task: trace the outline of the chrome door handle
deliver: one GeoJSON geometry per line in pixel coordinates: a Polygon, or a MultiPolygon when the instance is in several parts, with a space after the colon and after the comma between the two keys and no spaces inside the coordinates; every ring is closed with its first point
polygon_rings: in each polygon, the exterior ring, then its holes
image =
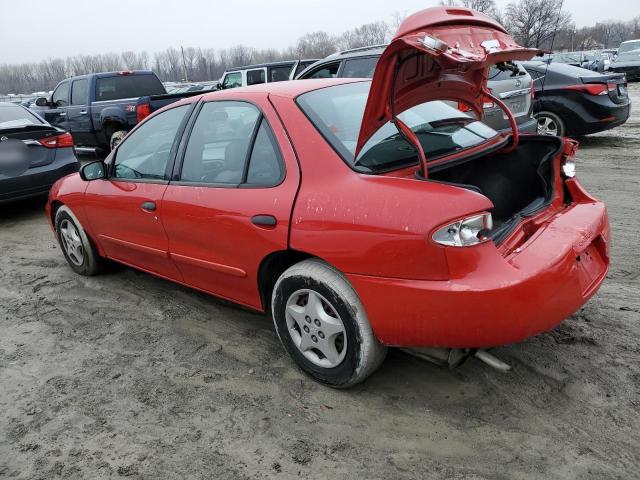
{"type": "Polygon", "coordinates": [[[66,116],[66,112],[60,112],[59,115],[62,116],[66,116]]]}
{"type": "Polygon", "coordinates": [[[83,110],[78,113],[82,115],[88,114],[87,113],[87,111],[85,110],[83,110]]]}

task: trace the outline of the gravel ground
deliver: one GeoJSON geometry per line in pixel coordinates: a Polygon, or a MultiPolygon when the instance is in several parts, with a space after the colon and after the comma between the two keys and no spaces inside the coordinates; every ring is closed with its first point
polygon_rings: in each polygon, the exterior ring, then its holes
{"type": "MultiPolygon", "coordinates": [[[[613,263],[606,284],[586,306],[553,331],[521,343],[496,349],[494,353],[514,367],[504,375],[473,359],[452,372],[393,350],[380,371],[364,384],[344,392],[321,387],[301,374],[281,349],[269,319],[196,292],[124,267],[93,278],[79,277],[68,268],[43,216],[41,200],[0,207],[0,478],[33,479],[98,479],[125,476],[150,479],[263,478],[476,479],[574,478],[579,479],[640,478],[640,315],[638,234],[640,227],[640,116],[637,111],[623,127],[583,139],[577,172],[589,190],[608,202],[613,231],[613,263]]],[[[640,83],[630,85],[634,102],[640,106],[640,83]]]]}

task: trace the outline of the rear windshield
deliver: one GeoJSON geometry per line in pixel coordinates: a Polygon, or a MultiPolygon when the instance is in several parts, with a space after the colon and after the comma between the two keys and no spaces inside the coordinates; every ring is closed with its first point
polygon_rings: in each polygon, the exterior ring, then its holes
{"type": "Polygon", "coordinates": [[[495,65],[490,67],[487,77],[489,81],[500,81],[512,79],[518,76],[523,76],[527,73],[525,69],[519,63],[514,63],[514,66],[517,67],[517,71],[507,69],[503,69],[499,68],[495,65]]]}
{"type": "Polygon", "coordinates": [[[40,125],[43,123],[40,119],[24,108],[16,105],[0,105],[0,128],[13,128],[28,125],[40,125]]]}
{"type": "Polygon", "coordinates": [[[121,75],[112,77],[98,78],[96,84],[96,101],[104,101],[131,98],[135,98],[148,95],[160,95],[166,93],[165,88],[157,77],[151,74],[142,74],[140,75],[121,75]]]}
{"type": "MultiPolygon", "coordinates": [[[[306,93],[297,98],[297,102],[316,127],[339,154],[353,167],[359,170],[369,172],[383,172],[417,164],[418,158],[414,147],[400,134],[395,126],[389,122],[382,126],[364,146],[358,158],[353,158],[371,82],[359,82],[330,87],[306,93]]],[[[440,101],[432,101],[415,106],[397,116],[417,134],[428,160],[433,160],[481,144],[498,135],[494,130],[450,105],[440,101]]]]}

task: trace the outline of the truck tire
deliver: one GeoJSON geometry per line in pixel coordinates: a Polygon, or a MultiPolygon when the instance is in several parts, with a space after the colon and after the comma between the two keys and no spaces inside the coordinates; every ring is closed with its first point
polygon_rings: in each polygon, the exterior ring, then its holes
{"type": "Polygon", "coordinates": [[[109,145],[111,150],[115,149],[124,138],[127,134],[127,131],[123,130],[118,130],[113,133],[110,138],[109,145]]]}
{"type": "Polygon", "coordinates": [[[348,388],[364,380],[376,370],[385,358],[387,349],[378,340],[373,332],[362,304],[356,292],[347,280],[337,269],[318,259],[308,259],[294,265],[285,271],[277,281],[272,294],[272,311],[275,328],[281,342],[291,357],[304,372],[318,382],[334,388],[348,388]]]}

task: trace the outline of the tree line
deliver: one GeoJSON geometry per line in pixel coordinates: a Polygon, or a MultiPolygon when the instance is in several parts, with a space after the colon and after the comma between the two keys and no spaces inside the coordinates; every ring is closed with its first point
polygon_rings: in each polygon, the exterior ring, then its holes
{"type": "MultiPolygon", "coordinates": [[[[0,93],[26,93],[51,90],[62,78],[94,72],[143,69],[154,71],[162,81],[208,81],[220,78],[226,69],[236,66],[289,59],[323,58],[336,51],[387,42],[405,15],[397,12],[389,22],[382,21],[365,24],[336,36],[322,31],[308,33],[298,39],[294,45],[283,50],[271,49],[257,49],[241,45],[225,49],[203,48],[169,48],[164,51],[155,53],[126,51],[121,53],[109,53],[49,59],[34,63],[0,65],[0,93]]],[[[497,8],[494,0],[442,0],[441,4],[451,6],[465,6],[488,14],[503,24],[520,44],[526,47],[560,50],[579,50],[617,47],[622,41],[633,38],[640,38],[640,16],[624,22],[618,21],[598,22],[593,26],[577,29],[572,21],[571,14],[562,9],[563,0],[520,0],[509,4],[502,12],[497,8]]]]}

